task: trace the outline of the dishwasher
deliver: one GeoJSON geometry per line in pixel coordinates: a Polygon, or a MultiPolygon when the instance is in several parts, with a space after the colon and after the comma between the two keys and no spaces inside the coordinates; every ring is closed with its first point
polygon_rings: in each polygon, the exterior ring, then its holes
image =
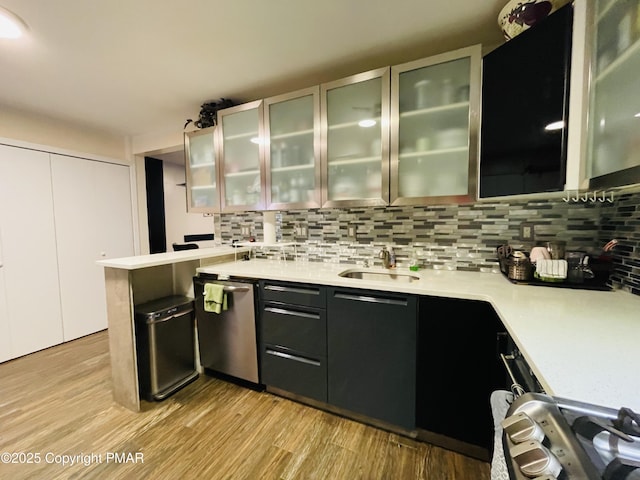
{"type": "Polygon", "coordinates": [[[256,297],[258,291],[257,280],[240,278],[220,280],[216,275],[200,274],[193,279],[194,288],[197,334],[199,347],[200,363],[205,373],[256,389],[261,389],[258,360],[257,311],[258,304],[256,297]],[[204,291],[206,283],[221,284],[226,296],[227,309],[217,313],[206,311],[204,305],[204,291]]]}

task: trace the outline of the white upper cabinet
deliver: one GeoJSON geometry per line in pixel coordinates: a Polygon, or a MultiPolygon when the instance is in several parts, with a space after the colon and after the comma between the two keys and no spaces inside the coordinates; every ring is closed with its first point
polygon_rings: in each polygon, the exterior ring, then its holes
{"type": "Polygon", "coordinates": [[[266,191],[267,209],[302,208],[317,208],[321,206],[320,189],[321,176],[320,161],[320,115],[319,86],[310,88],[266,99],[264,111],[265,115],[264,125],[265,129],[266,191]]]}
{"type": "Polygon", "coordinates": [[[391,74],[391,204],[396,205],[446,203],[467,201],[475,199],[478,144],[478,117],[480,86],[481,49],[479,45],[392,67],[391,74]]]}
{"type": "Polygon", "coordinates": [[[218,177],[217,164],[217,146],[216,127],[209,127],[201,130],[185,133],[185,144],[187,207],[188,212],[197,213],[218,212],[220,208],[219,191],[217,181],[218,177]]]}
{"type": "Polygon", "coordinates": [[[591,86],[589,102],[589,124],[587,174],[591,188],[614,187],[640,183],[640,65],[640,0],[597,0],[590,17],[592,21],[591,38],[591,86]]]}
{"type": "Polygon", "coordinates": [[[323,207],[342,207],[387,205],[389,201],[389,122],[390,68],[382,68],[321,85],[322,145],[323,207]]]}
{"type": "Polygon", "coordinates": [[[263,131],[263,100],[249,103],[217,111],[220,140],[220,150],[221,206],[223,212],[228,212],[248,210],[263,210],[265,206],[264,177],[265,179],[264,152],[265,137],[263,131]]]}

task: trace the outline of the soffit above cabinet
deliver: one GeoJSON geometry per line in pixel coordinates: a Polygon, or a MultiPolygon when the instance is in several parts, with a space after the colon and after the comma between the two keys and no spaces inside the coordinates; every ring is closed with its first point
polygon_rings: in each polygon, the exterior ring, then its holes
{"type": "Polygon", "coordinates": [[[313,3],[313,13],[306,2],[251,2],[194,0],[186,9],[151,0],[136,0],[125,5],[114,2],[89,3],[84,1],[42,2],[31,0],[4,0],[3,5],[24,19],[31,29],[26,44],[2,46],[12,51],[3,57],[3,67],[13,74],[0,79],[0,104],[48,117],[58,118],[125,136],[142,136],[171,130],[179,131],[187,118],[194,118],[204,101],[222,97],[246,101],[294,90],[385,65],[395,64],[476,43],[500,44],[502,36],[496,20],[506,0],[487,0],[470,4],[468,0],[399,0],[393,3],[331,0],[313,3]],[[99,64],[99,76],[85,66],[89,64],[99,64]],[[46,44],[46,55],[40,55],[37,48],[46,44]],[[166,65],[165,72],[158,74],[158,65],[166,65]],[[69,82],[69,72],[73,72],[73,82],[69,82]]]}

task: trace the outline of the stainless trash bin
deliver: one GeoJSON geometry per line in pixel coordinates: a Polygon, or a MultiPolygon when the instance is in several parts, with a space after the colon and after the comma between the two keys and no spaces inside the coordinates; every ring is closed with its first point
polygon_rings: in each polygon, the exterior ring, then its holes
{"type": "Polygon", "coordinates": [[[160,401],[177,391],[198,377],[195,362],[195,319],[193,298],[175,295],[158,299],[135,307],[137,359],[140,397],[150,401],[160,401]]]}

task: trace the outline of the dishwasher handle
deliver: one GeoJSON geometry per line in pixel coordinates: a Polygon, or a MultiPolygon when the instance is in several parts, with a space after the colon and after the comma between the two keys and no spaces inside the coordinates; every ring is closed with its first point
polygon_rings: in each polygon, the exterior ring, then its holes
{"type": "MultiPolygon", "coordinates": [[[[251,291],[252,287],[251,285],[244,286],[240,285],[224,285],[223,290],[225,293],[242,292],[247,292],[251,291]]],[[[204,287],[204,283],[217,283],[214,281],[209,282],[205,281],[200,281],[197,283],[201,286],[204,287]]],[[[203,288],[202,292],[203,296],[204,294],[204,288],[203,288]]]]}
{"type": "Polygon", "coordinates": [[[250,287],[238,286],[229,285],[225,285],[223,289],[225,293],[226,292],[246,292],[250,291],[250,287]]]}

